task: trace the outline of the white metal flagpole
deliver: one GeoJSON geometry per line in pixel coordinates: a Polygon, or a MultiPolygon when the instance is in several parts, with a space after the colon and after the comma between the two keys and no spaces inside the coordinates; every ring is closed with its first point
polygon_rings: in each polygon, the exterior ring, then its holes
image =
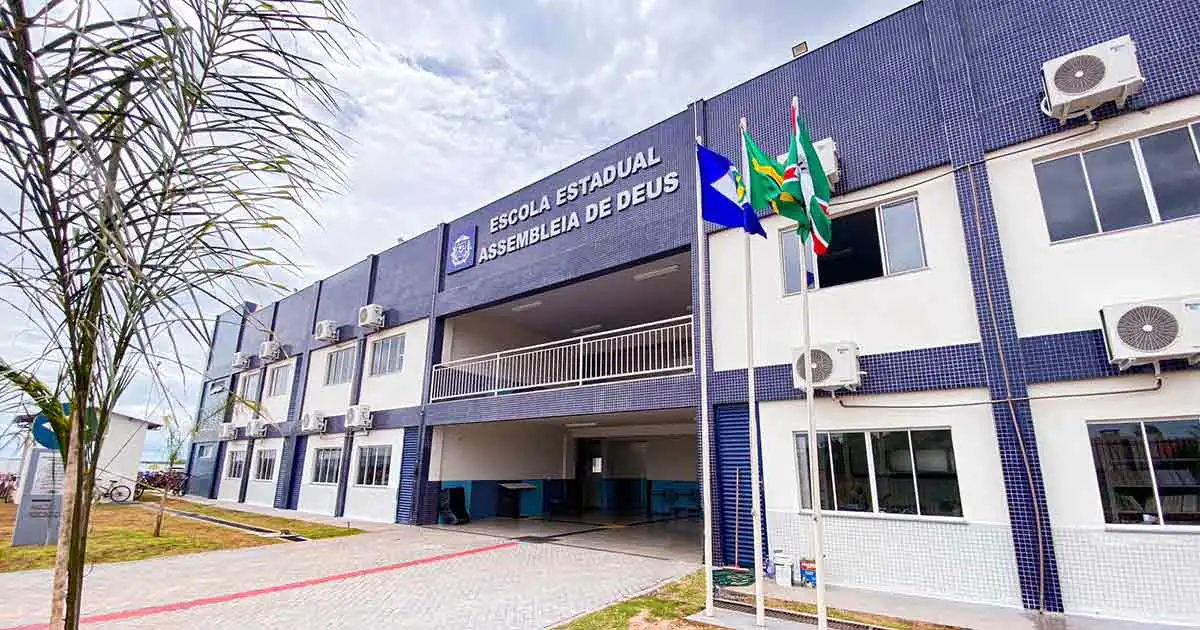
{"type": "MultiPolygon", "coordinates": [[[[693,354],[698,357],[699,368],[701,453],[701,482],[704,529],[703,554],[705,581],[705,615],[710,617],[714,615],[713,552],[713,501],[710,430],[710,407],[708,391],[708,340],[707,315],[708,303],[706,251],[707,241],[701,205],[701,184],[697,155],[695,166],[697,277],[698,281],[698,306],[699,350],[693,354]]],[[[697,144],[704,143],[699,129],[698,108],[693,104],[694,132],[697,144]]]]}
{"type": "Polygon", "coordinates": [[[808,259],[811,240],[801,241],[801,269],[802,345],[804,352],[805,378],[805,394],[808,431],[808,474],[810,482],[810,500],[814,531],[814,554],[816,585],[816,600],[819,630],[826,630],[828,626],[828,616],[825,598],[825,575],[823,518],[821,507],[817,439],[817,428],[814,410],[814,390],[811,376],[812,370],[808,270],[808,259]]]}
{"type": "MultiPolygon", "coordinates": [[[[817,464],[817,424],[812,386],[812,339],[809,314],[809,255],[812,245],[811,233],[808,239],[800,239],[800,320],[804,330],[800,336],[804,349],[804,408],[809,417],[809,500],[812,510],[812,562],[816,563],[817,617],[817,630],[829,629],[829,613],[824,596],[824,523],[821,513],[821,468],[817,464]]],[[[799,129],[796,122],[799,117],[799,98],[792,96],[792,135],[797,136],[799,129]]],[[[809,168],[822,168],[820,164],[809,164],[809,168]]],[[[804,192],[810,194],[808,184],[804,192]]],[[[810,200],[805,198],[804,205],[808,204],[810,200]]],[[[799,145],[799,137],[793,140],[799,145]]]]}
{"type": "MultiPolygon", "coordinates": [[[[763,575],[763,552],[759,458],[758,421],[754,353],[754,318],[752,282],[753,278],[751,262],[751,234],[743,230],[746,303],[746,347],[748,392],[751,493],[751,525],[753,532],[753,565],[756,625],[765,626],[765,609],[763,575]]],[[[744,135],[739,132],[741,151],[741,165],[744,173],[748,173],[748,161],[744,135]]],[[[746,121],[743,117],[740,121],[740,131],[744,132],[746,128],[746,121]]]]}

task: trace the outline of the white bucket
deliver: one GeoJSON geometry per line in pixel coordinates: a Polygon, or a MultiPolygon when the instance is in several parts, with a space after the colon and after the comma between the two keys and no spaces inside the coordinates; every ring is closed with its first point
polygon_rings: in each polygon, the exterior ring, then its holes
{"type": "Polygon", "coordinates": [[[778,585],[789,587],[793,586],[793,567],[794,563],[793,559],[790,555],[782,553],[775,553],[773,559],[775,570],[775,580],[778,585]]]}

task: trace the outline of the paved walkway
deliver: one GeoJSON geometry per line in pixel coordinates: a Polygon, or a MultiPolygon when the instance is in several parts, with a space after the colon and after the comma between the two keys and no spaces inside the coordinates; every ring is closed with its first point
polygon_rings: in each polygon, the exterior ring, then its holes
{"type": "MultiPolygon", "coordinates": [[[[380,530],[350,537],[94,566],[85,580],[84,626],[105,630],[142,628],[303,629],[419,628],[424,629],[520,629],[548,627],[696,570],[695,564],[555,545],[512,542],[493,537],[416,527],[388,526],[380,530]]],[[[6,594],[0,608],[0,628],[38,628],[47,619],[50,572],[42,570],[0,575],[0,591],[6,594]]]]}

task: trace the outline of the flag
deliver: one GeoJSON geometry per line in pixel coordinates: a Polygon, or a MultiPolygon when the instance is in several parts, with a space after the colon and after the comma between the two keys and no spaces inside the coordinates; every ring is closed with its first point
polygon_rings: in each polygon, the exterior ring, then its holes
{"type": "Polygon", "coordinates": [[[746,188],[741,174],[727,158],[697,143],[697,160],[701,190],[701,212],[704,220],[726,227],[743,229],[746,233],[762,235],[765,239],[766,234],[760,223],[757,213],[751,208],[746,199],[746,188]]]}
{"type": "Polygon", "coordinates": [[[785,187],[785,167],[758,147],[747,130],[743,127],[743,147],[747,173],[750,204],[755,209],[769,208],[775,213],[795,221],[803,231],[807,232],[808,216],[799,196],[785,187]]]}
{"type": "Polygon", "coordinates": [[[798,115],[798,101],[792,100],[792,138],[786,167],[783,191],[799,198],[808,219],[800,226],[799,232],[805,241],[811,231],[813,250],[818,257],[827,253],[832,238],[831,221],[829,210],[831,189],[822,164],[809,136],[807,128],[798,115]]]}

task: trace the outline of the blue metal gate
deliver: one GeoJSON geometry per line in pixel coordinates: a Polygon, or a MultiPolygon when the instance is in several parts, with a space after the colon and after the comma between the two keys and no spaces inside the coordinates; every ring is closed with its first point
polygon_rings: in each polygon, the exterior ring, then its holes
{"type": "MultiPolygon", "coordinates": [[[[713,415],[716,458],[716,473],[715,494],[718,535],[723,563],[727,566],[751,567],[753,563],[753,533],[751,522],[750,448],[749,437],[749,413],[747,404],[717,406],[713,415]]],[[[768,548],[765,520],[760,525],[763,530],[763,550],[766,555],[768,548]]],[[[762,491],[762,465],[760,448],[759,461],[760,474],[759,483],[762,491]]]]}

